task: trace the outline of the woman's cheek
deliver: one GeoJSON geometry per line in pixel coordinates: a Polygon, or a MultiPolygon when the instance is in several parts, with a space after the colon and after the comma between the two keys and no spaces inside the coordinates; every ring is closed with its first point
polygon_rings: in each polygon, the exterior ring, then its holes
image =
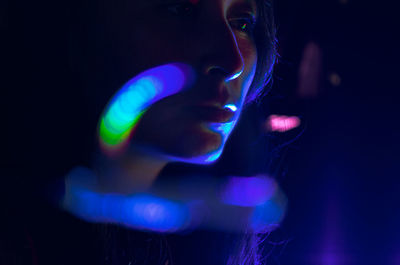
{"type": "Polygon", "coordinates": [[[246,96],[250,86],[254,78],[257,64],[257,50],[256,46],[254,42],[250,37],[246,36],[241,36],[237,37],[238,46],[244,61],[244,70],[241,79],[242,85],[241,83],[242,93],[242,100],[246,96]]]}
{"type": "Polygon", "coordinates": [[[240,90],[240,104],[242,105],[247,95],[251,85],[254,79],[256,68],[257,63],[257,59],[255,57],[253,60],[245,61],[245,70],[241,79],[240,90]]]}
{"type": "Polygon", "coordinates": [[[152,25],[155,23],[149,22],[149,24],[137,27],[132,35],[129,47],[134,55],[131,62],[143,69],[154,67],[161,64],[176,62],[185,62],[184,54],[185,48],[183,44],[185,43],[181,34],[175,30],[162,27],[159,25],[152,25]]]}

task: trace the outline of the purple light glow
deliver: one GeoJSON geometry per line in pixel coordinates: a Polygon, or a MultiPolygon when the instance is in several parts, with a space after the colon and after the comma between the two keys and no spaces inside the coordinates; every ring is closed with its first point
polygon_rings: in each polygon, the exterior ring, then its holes
{"type": "Polygon", "coordinates": [[[396,253],[395,252],[392,262],[393,265],[400,265],[400,251],[396,253]]]}
{"type": "Polygon", "coordinates": [[[351,255],[347,255],[338,251],[331,250],[331,251],[326,250],[326,251],[320,254],[316,255],[312,255],[310,259],[311,263],[309,264],[322,265],[341,265],[354,264],[354,260],[352,256],[351,255]]]}
{"type": "Polygon", "coordinates": [[[289,116],[279,115],[272,115],[267,119],[266,128],[269,131],[285,132],[293,129],[299,127],[301,122],[299,118],[294,116],[288,117],[289,116]]]}
{"type": "Polygon", "coordinates": [[[277,188],[277,184],[273,179],[264,177],[233,177],[229,179],[229,180],[224,191],[222,192],[221,196],[221,200],[226,204],[240,206],[255,206],[260,205],[264,203],[272,197],[275,193],[277,188]]]}
{"type": "Polygon", "coordinates": [[[354,258],[347,250],[348,248],[346,245],[346,238],[343,232],[343,222],[342,211],[341,206],[338,199],[335,195],[331,194],[332,197],[328,197],[328,202],[325,208],[324,221],[325,221],[323,230],[321,234],[321,237],[316,244],[315,248],[318,252],[311,255],[310,260],[311,264],[320,265],[340,265],[353,264],[354,258]]]}
{"type": "Polygon", "coordinates": [[[171,233],[191,230],[199,228],[228,231],[237,231],[250,230],[266,232],[274,230],[283,218],[286,207],[286,198],[273,179],[265,177],[233,177],[224,188],[222,193],[213,193],[221,188],[219,181],[189,182],[179,186],[173,185],[167,185],[162,188],[149,191],[129,194],[107,193],[100,191],[96,176],[90,169],[79,167],[71,171],[66,178],[66,188],[64,197],[60,203],[62,208],[74,215],[86,221],[97,223],[113,223],[140,230],[165,233],[171,233]]]}

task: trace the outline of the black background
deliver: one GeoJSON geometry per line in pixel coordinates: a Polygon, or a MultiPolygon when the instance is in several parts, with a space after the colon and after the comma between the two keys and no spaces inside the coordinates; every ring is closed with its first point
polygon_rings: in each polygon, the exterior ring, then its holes
{"type": "MultiPolygon", "coordinates": [[[[350,0],[278,0],[275,5],[278,31],[278,49],[280,56],[275,72],[273,89],[261,103],[261,117],[266,118],[266,113],[300,116],[302,121],[301,128],[293,132],[274,136],[273,141],[283,144],[292,142],[282,148],[270,171],[279,181],[288,198],[287,215],[280,228],[271,234],[267,241],[271,252],[269,264],[303,265],[380,264],[400,265],[400,181],[397,167],[400,163],[399,146],[399,99],[397,42],[399,31],[394,19],[398,16],[395,8],[384,2],[374,2],[350,0]],[[317,96],[312,98],[299,97],[297,93],[300,66],[306,45],[312,41],[320,48],[322,65],[317,96]],[[331,84],[329,76],[334,72],[342,79],[339,85],[331,84]]],[[[1,29],[7,29],[12,19],[5,10],[8,4],[0,5],[1,29]]],[[[8,52],[12,44],[1,43],[2,52],[14,66],[19,65],[8,52]]],[[[17,116],[25,114],[26,110],[17,109],[13,116],[5,117],[6,122],[18,123],[17,116]]],[[[8,91],[16,80],[14,76],[6,81],[8,91]]],[[[12,147],[15,143],[4,137],[4,144],[12,147]]],[[[22,139],[24,131],[12,133],[22,139]]],[[[18,46],[11,49],[12,53],[18,53],[18,46]]],[[[9,180],[2,179],[3,189],[9,180]]],[[[26,70],[22,65],[21,72],[12,72],[17,75],[26,70]]],[[[19,149],[15,149],[17,153],[9,156],[20,156],[19,149]]],[[[4,104],[9,110],[14,105],[4,104]]],[[[15,30],[11,35],[19,36],[15,30]]],[[[27,95],[37,93],[30,90],[27,95]]],[[[252,162],[250,157],[244,162],[252,162]]],[[[9,95],[19,94],[14,91],[9,95]]],[[[2,160],[8,167],[7,160],[2,160]]],[[[29,99],[22,98],[23,103],[29,99]]]]}
{"type": "Polygon", "coordinates": [[[276,69],[274,89],[268,102],[271,112],[302,117],[305,130],[299,138],[287,148],[283,173],[278,177],[289,199],[288,212],[280,230],[271,235],[271,241],[280,244],[276,254],[270,256],[272,264],[319,264],[325,265],[354,264],[400,264],[400,184],[398,168],[400,163],[399,144],[398,64],[397,46],[398,28],[394,9],[383,2],[355,1],[315,1],[311,0],[299,1],[282,0],[276,2],[280,59],[276,69]],[[312,41],[321,48],[323,66],[319,86],[317,97],[306,99],[298,97],[296,91],[299,78],[299,68],[305,45],[312,41]],[[328,78],[332,72],[338,74],[341,79],[340,85],[333,85],[328,78]]]}

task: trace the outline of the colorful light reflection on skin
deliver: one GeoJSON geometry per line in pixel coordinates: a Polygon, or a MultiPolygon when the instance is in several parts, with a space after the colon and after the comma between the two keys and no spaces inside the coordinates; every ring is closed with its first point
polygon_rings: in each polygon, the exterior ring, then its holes
{"type": "MultiPolygon", "coordinates": [[[[230,134],[234,128],[241,114],[246,95],[247,95],[247,91],[251,84],[253,79],[249,77],[253,77],[253,73],[244,81],[243,87],[247,88],[245,93],[243,93],[240,99],[237,104],[238,105],[232,104],[227,104],[223,107],[229,109],[235,112],[234,117],[231,122],[221,123],[210,123],[209,128],[212,131],[221,135],[223,142],[220,146],[220,148],[205,155],[192,160],[190,162],[198,164],[209,164],[215,162],[221,155],[225,146],[226,142],[228,139],[230,134]]],[[[224,81],[228,82],[237,78],[242,74],[242,70],[235,75],[224,81]]],[[[178,161],[187,162],[187,161],[178,159],[178,161]]],[[[255,72],[255,65],[252,71],[255,72]]]]}
{"type": "MultiPolygon", "coordinates": [[[[238,118],[235,118],[234,121],[226,123],[211,123],[210,125],[210,129],[215,132],[225,136],[229,136],[235,126],[236,122],[237,122],[238,118]]],[[[222,147],[218,151],[211,155],[205,158],[205,162],[209,162],[208,163],[216,161],[221,155],[223,151],[223,147],[224,147],[228,138],[229,137],[223,137],[223,142],[222,147]]],[[[236,105],[232,104],[228,104],[223,107],[227,108],[233,111],[233,112],[237,112],[238,109],[236,105]]],[[[238,115],[237,113],[236,116],[238,115]]]]}
{"type": "MultiPolygon", "coordinates": [[[[226,123],[211,123],[210,125],[210,129],[215,132],[226,136],[230,135],[231,132],[235,126],[237,120],[234,121],[226,123]]],[[[223,147],[224,147],[228,137],[224,137],[223,140],[223,144],[222,144],[220,149],[215,152],[211,155],[209,155],[204,158],[205,162],[209,163],[212,162],[216,161],[221,155],[223,151],[223,147]]]]}
{"type": "Polygon", "coordinates": [[[165,65],[159,66],[146,71],[136,76],[125,84],[112,98],[104,111],[100,120],[98,129],[100,146],[104,152],[110,155],[117,154],[124,150],[136,125],[149,106],[164,98],[177,93],[189,85],[194,79],[194,73],[189,65],[178,63],[172,63],[165,65]]]}
{"type": "MultiPolygon", "coordinates": [[[[189,87],[194,82],[195,76],[193,69],[188,65],[181,63],[173,63],[156,67],[146,71],[136,76],[129,81],[113,96],[102,115],[99,124],[98,131],[100,147],[104,153],[110,156],[121,154],[126,149],[137,124],[143,115],[152,104],[164,98],[180,92],[185,88],[189,87]]],[[[212,131],[222,136],[223,142],[218,149],[192,159],[191,157],[190,163],[205,164],[215,162],[221,155],[226,142],[238,119],[241,112],[236,105],[231,103],[223,106],[237,113],[232,122],[222,123],[210,123],[208,128],[212,131]]],[[[189,162],[188,160],[170,156],[166,159],[173,161],[189,162]]]]}

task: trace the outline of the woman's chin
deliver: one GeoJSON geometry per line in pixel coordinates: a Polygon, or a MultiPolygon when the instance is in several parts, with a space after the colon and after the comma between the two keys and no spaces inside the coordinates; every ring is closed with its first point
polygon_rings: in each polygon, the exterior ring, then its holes
{"type": "Polygon", "coordinates": [[[138,130],[132,139],[131,145],[132,144],[140,146],[142,150],[151,155],[157,156],[163,160],[170,162],[183,162],[197,164],[209,164],[215,162],[220,156],[222,152],[227,136],[221,132],[217,132],[203,123],[195,122],[190,123],[175,123],[177,126],[165,126],[156,130],[138,130]],[[159,133],[149,133],[157,131],[159,133]]]}
{"type": "MultiPolygon", "coordinates": [[[[186,128],[183,133],[177,133],[166,141],[159,141],[159,145],[154,145],[154,141],[149,140],[142,142],[141,146],[145,148],[153,154],[153,155],[158,156],[162,159],[169,162],[182,162],[196,164],[209,164],[215,162],[219,157],[221,155],[224,144],[224,137],[220,134],[202,126],[196,125],[194,126],[190,126],[186,128]]],[[[172,135],[167,133],[166,133],[166,135],[172,135]]]]}
{"type": "Polygon", "coordinates": [[[202,129],[201,131],[189,135],[185,135],[180,141],[180,142],[171,147],[169,154],[170,161],[181,162],[196,164],[210,164],[216,161],[220,156],[222,152],[224,145],[223,136],[218,133],[211,131],[207,129],[202,129]]]}
{"type": "Polygon", "coordinates": [[[200,154],[188,156],[172,157],[171,156],[171,161],[178,162],[180,162],[192,164],[205,165],[211,164],[217,161],[220,156],[221,156],[222,152],[222,148],[220,148],[220,149],[209,152],[205,154],[200,154]]]}

